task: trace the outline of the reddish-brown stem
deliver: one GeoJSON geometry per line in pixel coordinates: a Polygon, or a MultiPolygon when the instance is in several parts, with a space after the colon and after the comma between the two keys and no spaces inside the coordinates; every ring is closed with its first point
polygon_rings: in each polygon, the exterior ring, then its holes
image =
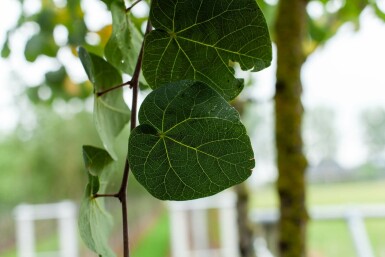
{"type": "Polygon", "coordinates": [[[129,164],[127,158],[126,159],[122,181],[120,189],[117,195],[122,205],[122,210],[123,240],[123,255],[124,257],[128,257],[130,256],[129,249],[129,242],[128,225],[127,204],[127,192],[126,194],[127,189],[127,185],[129,173],[129,164]]]}
{"type": "Polygon", "coordinates": [[[126,9],[126,12],[128,12],[137,4],[143,0],[138,0],[134,2],[131,6],[126,9]]]}
{"type": "Polygon", "coordinates": [[[103,91],[99,92],[98,92],[95,94],[99,97],[109,92],[120,88],[127,85],[130,85],[131,81],[126,81],[128,82],[123,83],[107,89],[103,91]]]}
{"type": "Polygon", "coordinates": [[[94,193],[93,198],[108,197],[113,197],[118,198],[119,196],[117,193],[115,194],[95,194],[94,193]]]}
{"type": "MultiPolygon", "coordinates": [[[[122,181],[119,192],[117,194],[122,206],[123,233],[123,241],[124,245],[123,256],[128,257],[130,256],[129,249],[128,221],[127,212],[127,188],[129,173],[129,163],[127,159],[126,159],[122,181]]],[[[130,82],[130,86],[133,90],[132,100],[131,117],[131,132],[136,126],[136,120],[138,104],[138,99],[139,79],[142,63],[144,45],[144,41],[143,41],[134,72],[132,78],[130,82]]],[[[148,21],[145,35],[151,31],[151,25],[150,21],[148,21]]]]}

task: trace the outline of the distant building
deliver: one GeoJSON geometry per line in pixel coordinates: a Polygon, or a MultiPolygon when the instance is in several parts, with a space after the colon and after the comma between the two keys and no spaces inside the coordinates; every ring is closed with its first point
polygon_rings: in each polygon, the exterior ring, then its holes
{"type": "Polygon", "coordinates": [[[329,158],[321,160],[316,166],[309,166],[307,172],[307,178],[309,182],[314,183],[339,182],[338,181],[348,180],[351,178],[351,174],[348,170],[343,168],[336,160],[329,158]]]}

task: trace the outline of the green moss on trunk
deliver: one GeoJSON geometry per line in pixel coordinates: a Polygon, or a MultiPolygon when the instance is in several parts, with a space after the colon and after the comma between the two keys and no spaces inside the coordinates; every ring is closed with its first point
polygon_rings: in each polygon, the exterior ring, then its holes
{"type": "Polygon", "coordinates": [[[253,245],[254,236],[254,228],[249,218],[249,191],[247,185],[243,183],[236,186],[235,190],[237,194],[237,219],[239,238],[239,251],[241,257],[254,257],[255,253],[253,245]]]}
{"type": "Polygon", "coordinates": [[[305,203],[305,171],[307,164],[306,158],[303,153],[303,145],[301,131],[303,108],[301,101],[302,86],[301,81],[301,68],[305,58],[303,51],[303,44],[306,20],[306,7],[307,1],[303,0],[285,0],[279,2],[278,12],[275,26],[277,51],[278,51],[277,76],[275,101],[275,105],[277,161],[279,174],[277,184],[278,191],[280,202],[280,208],[281,218],[279,224],[279,243],[278,247],[281,257],[301,257],[306,255],[306,233],[307,215],[305,203]]]}

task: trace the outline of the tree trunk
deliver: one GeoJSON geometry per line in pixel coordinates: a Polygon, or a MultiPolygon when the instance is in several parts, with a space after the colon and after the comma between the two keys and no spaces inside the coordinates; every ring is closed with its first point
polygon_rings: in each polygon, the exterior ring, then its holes
{"type": "Polygon", "coordinates": [[[249,218],[249,191],[247,185],[243,183],[236,186],[235,190],[237,194],[237,217],[239,240],[239,247],[240,257],[256,257],[253,245],[254,235],[254,228],[249,218]]]}
{"type": "Polygon", "coordinates": [[[277,64],[275,106],[275,130],[277,154],[278,176],[277,186],[280,204],[280,212],[278,249],[281,257],[301,257],[306,256],[306,236],[307,214],[305,203],[305,170],[307,166],[307,162],[303,152],[303,145],[301,131],[303,108],[301,101],[302,86],[301,81],[301,68],[305,58],[303,50],[303,46],[306,22],[306,8],[307,0],[281,0],[279,3],[277,16],[275,26],[276,41],[278,56],[277,64]]]}
{"type": "MultiPolygon", "coordinates": [[[[256,257],[253,244],[254,240],[254,225],[251,221],[249,217],[249,206],[250,194],[249,189],[246,183],[242,183],[235,186],[235,191],[237,195],[237,205],[236,203],[237,211],[237,219],[239,242],[239,249],[240,257],[256,257]]],[[[238,98],[231,103],[239,113],[241,117],[243,116],[246,102],[238,98]]]]}

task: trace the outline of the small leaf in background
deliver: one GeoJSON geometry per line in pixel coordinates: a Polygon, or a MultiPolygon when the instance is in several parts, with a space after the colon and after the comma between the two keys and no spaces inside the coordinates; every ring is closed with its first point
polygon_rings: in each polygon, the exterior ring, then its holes
{"type": "Polygon", "coordinates": [[[131,33],[131,27],[132,27],[129,16],[125,10],[125,6],[124,2],[115,1],[110,5],[112,17],[112,33],[110,38],[105,48],[105,55],[107,60],[117,68],[131,75],[134,69],[137,56],[139,52],[133,53],[132,49],[133,47],[131,42],[132,38],[131,33]]]}
{"type": "Polygon", "coordinates": [[[38,33],[40,34],[36,34],[29,39],[26,44],[24,53],[26,60],[30,62],[34,62],[40,55],[46,55],[50,57],[56,57],[57,52],[59,48],[56,44],[53,38],[52,34],[42,33],[38,33]]]}
{"type": "Polygon", "coordinates": [[[93,198],[93,186],[89,183],[86,188],[85,194],[79,211],[79,217],[78,224],[80,235],[87,247],[96,253],[104,257],[114,257],[115,255],[108,245],[108,239],[109,235],[112,225],[112,220],[110,215],[105,211],[103,206],[102,199],[98,198],[93,198]]]}
{"type": "Polygon", "coordinates": [[[111,218],[104,208],[103,202],[103,198],[94,198],[95,193],[104,193],[106,178],[111,172],[111,167],[113,167],[115,163],[105,150],[91,146],[83,146],[83,156],[89,179],[82,202],[79,213],[79,219],[78,223],[80,234],[87,247],[103,257],[113,257],[115,255],[108,245],[108,236],[110,232],[112,224],[111,218]]]}
{"type": "MultiPolygon", "coordinates": [[[[110,38],[106,45],[105,50],[105,55],[107,60],[118,69],[127,74],[132,75],[134,71],[136,64],[137,59],[139,54],[143,37],[131,21],[129,13],[126,13],[126,8],[124,2],[118,1],[114,1],[110,7],[112,15],[113,24],[112,25],[112,33],[110,38]]],[[[142,75],[140,83],[146,84],[146,83],[142,75]]]]}
{"type": "Polygon", "coordinates": [[[1,57],[4,58],[8,58],[11,52],[11,50],[9,46],[9,40],[7,39],[4,43],[1,50],[1,57]]]}
{"type": "Polygon", "coordinates": [[[128,160],[133,173],[138,181],[155,197],[165,200],[188,200],[212,195],[243,181],[251,175],[251,169],[255,166],[250,140],[236,110],[222,97],[214,90],[202,82],[182,81],[168,84],[150,93],[144,101],[140,109],[139,116],[140,125],[132,131],[129,140],[128,160]]]}
{"type": "Polygon", "coordinates": [[[113,164],[115,162],[114,161],[108,153],[108,152],[103,149],[102,149],[95,147],[87,145],[83,146],[83,158],[85,166],[90,175],[95,176],[103,176],[102,172],[105,173],[110,173],[113,171],[109,170],[109,166],[113,164]]]}
{"type": "Polygon", "coordinates": [[[122,83],[122,79],[120,73],[110,64],[102,58],[96,55],[87,52],[84,48],[79,48],[79,57],[88,76],[90,81],[93,83],[95,96],[94,109],[94,117],[95,125],[100,136],[104,146],[115,161],[117,157],[114,146],[116,138],[130,119],[130,112],[123,98],[123,90],[120,88],[109,92],[101,96],[97,96],[97,92],[101,92],[122,83]]]}
{"type": "Polygon", "coordinates": [[[216,90],[227,100],[234,99],[243,89],[243,80],[234,77],[234,69],[230,66],[229,62],[238,62],[243,70],[259,71],[269,66],[271,61],[271,43],[267,26],[263,15],[255,0],[240,0],[234,1],[230,0],[208,1],[204,0],[188,1],[168,0],[170,1],[153,0],[151,10],[150,17],[152,24],[155,28],[145,39],[145,47],[143,61],[143,73],[147,81],[152,88],[157,88],[165,83],[187,79],[203,81],[216,90]]]}
{"type": "Polygon", "coordinates": [[[40,12],[36,14],[34,18],[36,23],[39,25],[40,29],[43,33],[52,34],[56,25],[56,17],[57,13],[55,11],[50,5],[50,7],[46,6],[48,7],[43,8],[40,12]]]}

